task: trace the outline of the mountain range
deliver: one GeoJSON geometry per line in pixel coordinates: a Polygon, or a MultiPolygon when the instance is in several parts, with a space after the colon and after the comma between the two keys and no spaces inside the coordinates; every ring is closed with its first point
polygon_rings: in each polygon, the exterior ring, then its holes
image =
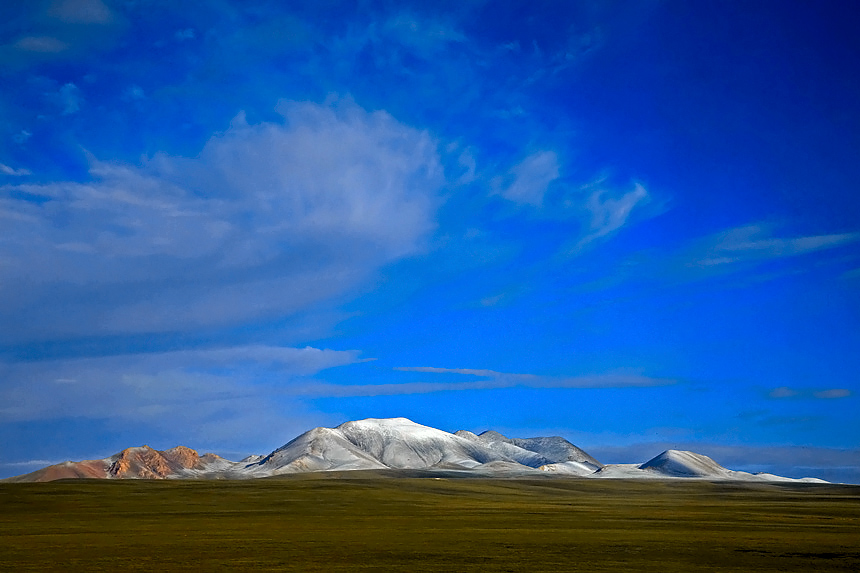
{"type": "Polygon", "coordinates": [[[508,438],[493,430],[477,434],[463,430],[451,433],[418,424],[405,418],[351,420],[334,428],[319,427],[304,433],[267,455],[251,455],[239,461],[231,461],[210,453],[200,455],[194,450],[181,446],[162,451],[145,446],[128,448],[108,458],[52,465],[31,473],[2,480],[8,482],[38,482],[74,478],[115,479],[244,479],[310,472],[364,470],[393,470],[396,475],[413,475],[414,470],[426,471],[436,475],[451,475],[493,477],[523,477],[549,475],[594,478],[656,479],[693,478],[712,480],[825,482],[815,478],[792,479],[763,473],[754,474],[726,469],[707,456],[688,451],[668,450],[641,464],[603,464],[578,447],[561,437],[508,438]]]}

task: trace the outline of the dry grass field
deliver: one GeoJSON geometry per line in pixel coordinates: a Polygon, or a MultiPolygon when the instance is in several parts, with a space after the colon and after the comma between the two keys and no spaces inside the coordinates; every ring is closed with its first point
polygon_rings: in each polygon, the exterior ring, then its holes
{"type": "Polygon", "coordinates": [[[860,486],[746,484],[675,481],[643,482],[571,479],[468,479],[398,478],[357,472],[242,481],[71,481],[35,484],[0,484],[0,570],[5,571],[482,571],[739,571],[860,571],[860,486]]]}

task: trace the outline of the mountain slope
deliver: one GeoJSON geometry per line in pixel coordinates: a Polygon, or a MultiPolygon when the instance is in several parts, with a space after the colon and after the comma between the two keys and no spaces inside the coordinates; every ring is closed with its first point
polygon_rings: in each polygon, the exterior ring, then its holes
{"type": "Polygon", "coordinates": [[[647,462],[640,465],[640,469],[652,471],[666,476],[689,477],[728,477],[730,471],[715,462],[709,457],[689,451],[667,450],[647,462]]]}
{"type": "Polygon", "coordinates": [[[604,465],[585,452],[561,437],[543,437],[522,439],[518,438],[508,438],[495,431],[487,431],[477,435],[471,432],[460,430],[455,435],[479,442],[499,451],[505,452],[517,459],[519,463],[532,467],[539,467],[549,464],[569,462],[576,462],[591,467],[592,471],[604,465]]]}
{"type": "Polygon", "coordinates": [[[107,458],[77,462],[66,462],[50,466],[22,476],[18,476],[2,481],[17,482],[21,481],[36,482],[83,478],[98,479],[155,479],[204,477],[211,472],[227,470],[240,465],[213,454],[198,455],[195,450],[182,446],[160,451],[145,445],[140,447],[132,447],[107,458]]]}
{"type": "Polygon", "coordinates": [[[254,477],[309,471],[376,469],[382,469],[386,467],[350,442],[337,432],[328,428],[316,428],[299,436],[258,461],[247,465],[242,471],[254,477]]]}

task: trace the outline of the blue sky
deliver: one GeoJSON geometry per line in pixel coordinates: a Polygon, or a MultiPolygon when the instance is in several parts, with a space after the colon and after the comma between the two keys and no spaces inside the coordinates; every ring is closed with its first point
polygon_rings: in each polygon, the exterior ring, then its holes
{"type": "Polygon", "coordinates": [[[233,456],[268,452],[310,427],[369,417],[403,416],[447,431],[496,429],[511,436],[562,435],[605,462],[644,461],[668,447],[695,449],[730,467],[860,482],[860,197],[859,12],[852,2],[373,2],[196,2],[59,0],[6,4],[0,28],[0,476],[13,475],[64,459],[102,458],[130,445],[189,446],[233,456]]]}

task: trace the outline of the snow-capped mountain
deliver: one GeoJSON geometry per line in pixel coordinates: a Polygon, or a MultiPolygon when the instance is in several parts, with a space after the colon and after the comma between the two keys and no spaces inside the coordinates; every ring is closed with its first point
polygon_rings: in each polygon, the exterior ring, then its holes
{"type": "Polygon", "coordinates": [[[604,466],[588,477],[601,478],[646,479],[695,478],[716,481],[735,481],[796,482],[827,483],[822,480],[815,478],[807,478],[797,479],[782,477],[767,473],[752,473],[730,470],[720,465],[710,458],[701,454],[689,451],[667,450],[643,464],[617,464],[604,466]]]}
{"type": "MultiPolygon", "coordinates": [[[[690,452],[669,450],[642,464],[604,465],[582,450],[561,437],[511,439],[493,431],[477,434],[462,430],[453,434],[416,423],[404,418],[348,421],[335,428],[315,428],[299,436],[266,456],[250,456],[236,463],[212,454],[199,455],[196,451],[181,446],[160,452],[147,446],[127,449],[109,458],[79,462],[65,462],[4,481],[48,481],[67,478],[136,479],[244,479],[305,472],[363,470],[416,470],[456,472],[460,475],[495,476],[535,476],[558,475],[594,478],[695,478],[711,480],[776,481],[796,481],[767,474],[752,474],[727,470],[706,456],[690,452]]],[[[803,481],[822,481],[807,477],[803,481]]]]}
{"type": "Polygon", "coordinates": [[[317,428],[303,434],[254,464],[250,464],[242,471],[254,476],[262,476],[305,471],[369,469],[436,469],[471,470],[490,469],[485,464],[496,463],[507,463],[526,471],[556,462],[575,461],[587,465],[592,472],[603,465],[563,438],[541,438],[526,440],[511,440],[495,432],[486,432],[480,435],[462,431],[453,434],[418,424],[404,418],[389,419],[370,419],[345,423],[335,428],[317,428]]]}

